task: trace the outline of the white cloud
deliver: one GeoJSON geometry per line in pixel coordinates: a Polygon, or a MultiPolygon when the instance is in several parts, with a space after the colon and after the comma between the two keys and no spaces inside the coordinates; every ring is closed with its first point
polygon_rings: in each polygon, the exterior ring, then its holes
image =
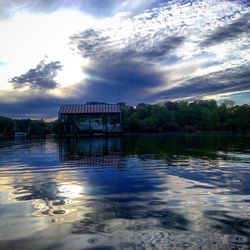
{"type": "MultiPolygon", "coordinates": [[[[242,5],[240,1],[233,2],[224,0],[208,0],[202,1],[198,0],[185,4],[180,4],[180,1],[173,1],[161,7],[152,9],[142,14],[132,17],[126,14],[120,15],[105,19],[99,26],[93,26],[92,29],[100,36],[95,39],[100,39],[94,48],[88,51],[88,46],[94,43],[93,38],[83,37],[84,44],[87,44],[86,49],[82,47],[80,48],[82,55],[97,61],[104,58],[113,58],[115,53],[120,59],[127,53],[132,53],[132,57],[137,60],[147,52],[151,51],[155,54],[167,37],[184,37],[184,42],[178,46],[176,50],[172,50],[164,56],[155,60],[154,63],[156,67],[164,69],[169,73],[165,88],[172,86],[176,86],[176,74],[170,71],[173,65],[169,56],[173,56],[178,58],[174,64],[178,71],[179,82],[199,76],[205,75],[232,67],[240,66],[246,62],[249,54],[250,46],[250,40],[249,36],[243,34],[231,41],[227,41],[211,46],[202,47],[201,44],[209,35],[233,23],[250,10],[242,5]],[[192,64],[195,70],[189,71],[181,70],[182,65],[187,63],[192,64]],[[170,75],[174,75],[173,79],[170,75]]],[[[120,7],[122,8],[130,1],[127,1],[120,7]]]]}
{"type": "MultiPolygon", "coordinates": [[[[8,79],[26,72],[37,65],[46,55],[52,61],[60,61],[64,67],[59,73],[56,79],[61,86],[59,90],[51,91],[57,95],[63,95],[64,87],[73,85],[85,79],[84,68],[90,65],[90,61],[99,61],[104,58],[110,59],[115,55],[119,56],[132,53],[131,58],[136,61],[145,61],[145,52],[149,55],[162,54],[158,50],[167,42],[166,38],[177,37],[183,37],[184,41],[180,42],[176,48],[165,49],[167,53],[147,59],[152,66],[166,73],[166,80],[162,86],[156,88],[152,84],[152,92],[170,89],[178,84],[183,85],[187,80],[230,68],[243,65],[249,60],[250,44],[249,34],[243,34],[231,41],[225,41],[219,44],[205,47],[200,46],[207,36],[222,28],[226,27],[237,20],[250,10],[239,1],[215,0],[198,0],[183,4],[179,1],[171,1],[160,6],[148,10],[141,14],[131,15],[156,3],[156,0],[144,1],[134,1],[128,0],[118,4],[114,11],[114,16],[101,19],[95,19],[73,8],[67,9],[62,9],[49,13],[31,13],[21,9],[9,19],[2,20],[0,27],[1,36],[0,45],[0,60],[8,63],[0,66],[0,90],[11,90],[8,79]],[[77,32],[92,29],[98,33],[102,39],[90,52],[82,49],[81,53],[88,58],[86,60],[78,54],[73,53],[69,45],[70,37],[77,32]]],[[[86,43],[93,44],[93,40],[86,40],[86,43]]]]}
{"type": "Polygon", "coordinates": [[[0,68],[2,71],[0,79],[0,89],[10,89],[11,87],[8,83],[8,79],[26,72],[31,68],[33,68],[46,56],[52,61],[60,61],[64,66],[62,72],[58,75],[58,79],[62,79],[60,83],[63,85],[68,85],[83,79],[82,66],[86,65],[87,61],[79,58],[79,56],[73,54],[68,45],[70,35],[79,30],[90,25],[95,21],[91,18],[77,11],[61,11],[63,10],[49,14],[33,14],[25,12],[19,13],[11,19],[0,22],[1,41],[0,39],[0,50],[1,60],[8,62],[8,63],[0,68]],[[69,78],[70,74],[72,77],[71,82],[65,82],[70,80],[69,78]]]}

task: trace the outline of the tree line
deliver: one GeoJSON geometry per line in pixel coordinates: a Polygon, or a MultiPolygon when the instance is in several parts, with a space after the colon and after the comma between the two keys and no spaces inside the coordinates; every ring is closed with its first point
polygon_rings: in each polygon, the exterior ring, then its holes
{"type": "Polygon", "coordinates": [[[129,106],[125,106],[123,110],[124,130],[128,132],[167,132],[190,131],[250,131],[250,105],[247,104],[243,105],[235,105],[233,101],[226,100],[221,104],[219,106],[215,100],[201,100],[203,101],[183,102],[167,102],[159,104],[153,104],[153,105],[141,103],[135,107],[129,106]]]}
{"type": "Polygon", "coordinates": [[[0,116],[0,137],[3,136],[10,136],[14,135],[15,132],[24,132],[31,136],[40,136],[57,132],[57,128],[56,127],[58,123],[58,121],[48,122],[45,121],[41,119],[42,120],[21,119],[13,119],[6,117],[0,116]]]}
{"type": "MultiPolygon", "coordinates": [[[[250,131],[250,105],[246,104],[242,105],[236,105],[231,101],[225,101],[219,105],[213,100],[185,102],[170,102],[172,101],[156,104],[147,104],[141,103],[136,106],[124,105],[122,109],[123,127],[125,132],[183,132],[206,131],[250,131]]],[[[15,132],[25,132],[31,135],[43,135],[52,133],[57,134],[61,123],[57,120],[52,122],[47,122],[43,120],[19,119],[13,119],[1,116],[0,117],[0,136],[9,136],[14,135],[15,132]]]]}

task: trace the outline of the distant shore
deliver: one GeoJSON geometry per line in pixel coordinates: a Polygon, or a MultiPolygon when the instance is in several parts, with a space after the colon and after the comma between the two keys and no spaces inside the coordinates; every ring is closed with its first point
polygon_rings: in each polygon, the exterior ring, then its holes
{"type": "MultiPolygon", "coordinates": [[[[120,134],[116,134],[108,135],[100,133],[96,133],[92,135],[87,134],[67,135],[50,134],[42,135],[36,135],[30,136],[26,138],[22,138],[25,140],[46,139],[51,138],[82,138],[101,137],[111,138],[114,137],[144,137],[157,136],[155,137],[162,136],[189,136],[189,135],[193,136],[198,135],[196,136],[211,135],[235,135],[246,136],[250,136],[250,131],[199,131],[191,132],[179,131],[177,132],[125,132],[120,134]]],[[[16,139],[14,135],[10,135],[6,136],[0,136],[0,141],[3,140],[23,140],[21,139],[16,139]]]]}
{"type": "Polygon", "coordinates": [[[86,122],[86,114],[77,113],[77,117],[67,115],[63,118],[58,116],[58,120],[47,122],[43,120],[21,119],[13,119],[6,117],[0,116],[0,137],[4,138],[14,136],[15,132],[25,132],[30,138],[34,138],[53,134],[59,137],[67,136],[83,136],[83,129],[87,130],[90,134],[95,134],[100,135],[99,132],[106,136],[112,136],[112,133],[117,133],[117,136],[124,135],[122,136],[150,135],[179,134],[187,133],[188,134],[250,134],[250,104],[236,105],[232,102],[226,101],[219,105],[215,100],[201,100],[190,102],[167,102],[155,104],[148,104],[142,103],[137,105],[136,107],[124,104],[119,112],[119,117],[111,117],[112,113],[105,116],[94,113],[89,121],[97,119],[93,123],[96,127],[80,128],[77,124],[86,122]],[[107,124],[114,128],[114,130],[107,130],[107,124]],[[116,130],[117,123],[119,126],[119,130],[116,130]]]}

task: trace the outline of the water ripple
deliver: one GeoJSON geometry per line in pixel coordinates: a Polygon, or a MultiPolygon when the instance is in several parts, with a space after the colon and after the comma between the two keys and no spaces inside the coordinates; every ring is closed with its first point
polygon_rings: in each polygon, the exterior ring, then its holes
{"type": "Polygon", "coordinates": [[[223,137],[213,136],[190,136],[184,139],[180,136],[167,137],[138,137],[131,141],[131,137],[102,139],[49,140],[0,144],[0,249],[11,249],[18,245],[20,249],[71,249],[95,248],[154,249],[247,249],[250,241],[250,168],[250,141],[248,137],[234,136],[223,137]]]}

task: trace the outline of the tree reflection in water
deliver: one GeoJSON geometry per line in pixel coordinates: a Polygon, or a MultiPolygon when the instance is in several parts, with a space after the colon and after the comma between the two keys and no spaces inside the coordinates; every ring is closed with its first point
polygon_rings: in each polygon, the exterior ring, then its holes
{"type": "Polygon", "coordinates": [[[169,135],[165,136],[128,137],[118,138],[81,138],[62,140],[33,141],[22,144],[14,144],[2,145],[0,149],[0,216],[0,249],[71,249],[99,248],[150,249],[184,249],[221,249],[236,248],[247,249],[249,243],[250,187],[249,181],[250,145],[249,137],[232,135],[169,135]]]}

